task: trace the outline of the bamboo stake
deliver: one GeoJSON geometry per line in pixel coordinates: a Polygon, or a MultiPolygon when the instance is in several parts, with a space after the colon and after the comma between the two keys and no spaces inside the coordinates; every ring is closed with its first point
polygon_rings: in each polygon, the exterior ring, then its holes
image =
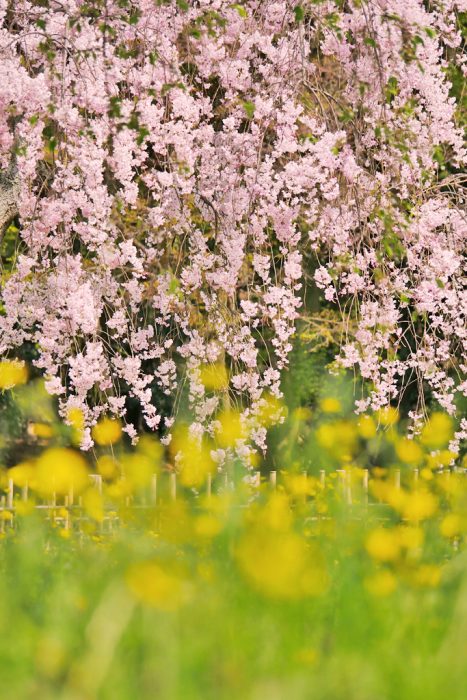
{"type": "Polygon", "coordinates": [[[177,491],[176,474],[172,472],[169,476],[169,486],[170,496],[171,500],[175,501],[177,496],[177,491]]]}

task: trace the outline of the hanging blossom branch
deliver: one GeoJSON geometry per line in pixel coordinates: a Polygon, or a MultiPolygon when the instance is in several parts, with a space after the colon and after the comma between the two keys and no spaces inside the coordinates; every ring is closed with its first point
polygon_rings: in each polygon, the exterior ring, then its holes
{"type": "MultiPolygon", "coordinates": [[[[460,169],[466,157],[446,74],[446,50],[457,61],[461,39],[456,23],[457,13],[467,9],[465,0],[432,2],[428,11],[423,0],[355,0],[349,2],[225,1],[84,0],[0,1],[0,168],[8,172],[15,151],[14,204],[5,221],[18,212],[21,228],[16,265],[3,279],[0,348],[3,353],[31,341],[38,348],[37,366],[45,372],[47,389],[58,397],[64,419],[74,407],[83,410],[86,425],[83,448],[91,447],[90,427],[104,410],[126,418],[125,395],[138,399],[148,429],[169,429],[172,421],[153,400],[153,386],[174,395],[178,388],[177,356],[185,359],[196,436],[212,429],[220,398],[207,392],[201,378],[204,364],[222,362],[230,366],[230,395],[238,397],[257,445],[265,447],[265,430],[255,422],[267,395],[280,396],[280,372],[286,365],[299,308],[304,266],[312,253],[320,262],[314,278],[326,297],[356,317],[356,330],[342,347],[341,364],[357,367],[370,384],[370,393],[359,401],[358,409],[377,408],[395,398],[412,375],[429,384],[442,406],[453,412],[455,393],[467,389],[457,377],[465,368],[465,292],[461,288],[462,256],[467,230],[460,199],[462,183],[455,175],[439,184],[440,160],[460,169]]],[[[136,438],[136,428],[127,422],[126,431],[136,438]]]]}

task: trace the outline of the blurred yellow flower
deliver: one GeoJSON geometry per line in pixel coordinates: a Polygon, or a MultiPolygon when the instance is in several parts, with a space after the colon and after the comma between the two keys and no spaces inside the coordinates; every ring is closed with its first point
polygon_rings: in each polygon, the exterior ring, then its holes
{"type": "Polygon", "coordinates": [[[396,486],[396,484],[390,482],[377,479],[372,479],[369,486],[372,494],[382,502],[386,503],[400,513],[405,503],[407,494],[405,490],[396,486]]]}
{"type": "Polygon", "coordinates": [[[360,419],[357,426],[359,435],[365,439],[368,440],[375,436],[377,431],[377,427],[375,422],[372,417],[367,415],[363,415],[360,419]]]}
{"type": "Polygon", "coordinates": [[[420,476],[423,480],[428,481],[432,481],[434,478],[433,471],[429,468],[427,467],[420,470],[420,476]]]}
{"type": "Polygon", "coordinates": [[[273,492],[270,496],[265,505],[257,512],[251,511],[253,522],[273,531],[285,531],[289,530],[293,523],[291,505],[288,496],[281,492],[273,492]]]}
{"type": "Polygon", "coordinates": [[[395,408],[391,406],[387,406],[378,410],[376,414],[377,418],[379,422],[382,426],[389,427],[394,425],[398,422],[399,418],[399,411],[395,408]]]}
{"type": "Polygon", "coordinates": [[[236,556],[240,569],[251,585],[266,596],[281,599],[294,599],[310,595],[319,595],[325,592],[328,584],[327,574],[321,558],[316,552],[313,558],[304,539],[294,532],[284,532],[270,531],[263,529],[252,529],[244,534],[236,549],[236,556]]]}
{"type": "Polygon", "coordinates": [[[159,440],[154,435],[144,434],[139,438],[137,449],[137,453],[144,455],[147,458],[152,460],[156,469],[160,467],[164,452],[163,448],[159,440]]]}
{"type": "Polygon", "coordinates": [[[44,439],[47,439],[53,436],[53,428],[51,425],[44,423],[30,423],[28,427],[28,433],[33,436],[44,439]]]}
{"type": "Polygon", "coordinates": [[[28,376],[28,370],[26,365],[24,362],[16,360],[4,360],[0,362],[0,389],[3,390],[9,389],[17,385],[24,384],[27,382],[28,376]]]}
{"type": "Polygon", "coordinates": [[[189,597],[188,588],[185,581],[177,574],[171,572],[155,561],[149,561],[132,565],[127,571],[126,580],[128,587],[137,600],[152,607],[168,612],[177,610],[189,597]]]}
{"type": "Polygon", "coordinates": [[[372,596],[379,597],[386,597],[395,591],[397,587],[397,580],[395,576],[392,572],[385,570],[376,573],[371,576],[366,578],[364,582],[365,587],[372,596]]]}
{"type": "Polygon", "coordinates": [[[278,423],[278,421],[286,415],[287,409],[281,400],[274,395],[270,394],[266,394],[262,399],[261,407],[258,413],[258,419],[261,426],[268,428],[278,423]]]}
{"type": "Polygon", "coordinates": [[[206,438],[198,438],[190,434],[188,427],[185,425],[180,425],[175,428],[172,440],[170,444],[170,452],[180,471],[179,476],[179,480],[182,485],[188,487],[199,487],[206,481],[208,474],[214,472],[216,465],[211,455],[212,449],[211,445],[206,438]]]}
{"type": "Polygon", "coordinates": [[[451,538],[460,535],[464,528],[463,525],[463,521],[460,515],[453,513],[448,513],[443,519],[440,524],[440,531],[443,536],[447,538],[451,538]]]}
{"type": "Polygon", "coordinates": [[[221,446],[225,448],[230,447],[234,447],[238,440],[246,438],[246,430],[242,423],[240,413],[233,410],[225,410],[220,413],[217,419],[219,423],[219,426],[216,435],[218,441],[221,446]]]}
{"type": "Polygon", "coordinates": [[[213,364],[208,364],[202,365],[200,369],[201,381],[206,389],[210,391],[219,391],[227,388],[229,383],[228,373],[226,367],[221,363],[215,363],[213,364]]]}
{"type": "Polygon", "coordinates": [[[418,443],[411,439],[406,438],[402,438],[397,441],[395,447],[398,458],[406,464],[415,465],[421,462],[423,458],[423,451],[418,443]]]}
{"type": "Polygon", "coordinates": [[[440,467],[446,467],[451,465],[455,461],[459,454],[446,449],[445,450],[441,450],[429,455],[427,459],[428,464],[432,469],[440,467]]]}
{"type": "Polygon", "coordinates": [[[402,547],[409,550],[414,550],[418,549],[423,545],[424,537],[424,533],[422,529],[418,527],[403,525],[405,526],[400,526],[398,531],[399,541],[402,547]]]}
{"type": "Polygon", "coordinates": [[[440,412],[434,412],[429,418],[422,431],[421,437],[421,441],[425,446],[431,450],[441,449],[446,446],[454,436],[454,425],[452,419],[448,414],[440,412]]]}
{"type": "Polygon", "coordinates": [[[288,492],[294,496],[312,496],[317,494],[320,489],[320,484],[318,480],[306,474],[290,474],[285,476],[285,485],[288,492]]]}
{"type": "Polygon", "coordinates": [[[210,539],[216,537],[222,529],[222,523],[218,518],[211,514],[207,513],[203,513],[194,519],[193,526],[194,534],[202,539],[210,539]]]}
{"type": "Polygon", "coordinates": [[[299,421],[307,421],[311,419],[312,417],[312,413],[309,407],[297,407],[293,412],[293,418],[299,421]]]}
{"type": "Polygon", "coordinates": [[[102,522],[104,518],[104,505],[102,495],[94,488],[90,488],[85,491],[82,497],[83,506],[85,511],[89,517],[98,522],[102,522]]]}
{"type": "Polygon", "coordinates": [[[380,527],[369,533],[366,539],[365,547],[370,556],[374,559],[383,562],[391,562],[397,560],[400,554],[400,541],[397,530],[380,527]]]}
{"type": "Polygon", "coordinates": [[[97,444],[101,446],[106,446],[118,443],[122,436],[122,430],[120,421],[118,419],[114,419],[107,417],[103,417],[92,429],[92,437],[97,444]]]}
{"type": "Polygon", "coordinates": [[[78,431],[82,431],[85,426],[84,415],[81,409],[76,407],[70,408],[67,412],[67,419],[69,423],[74,429],[78,431]]]}
{"type": "Polygon", "coordinates": [[[402,509],[402,513],[405,518],[410,521],[417,521],[427,519],[436,513],[438,506],[438,501],[435,495],[424,489],[419,489],[408,494],[402,509]]]}
{"type": "Polygon", "coordinates": [[[441,569],[439,566],[432,564],[423,564],[413,572],[410,578],[412,583],[418,586],[425,587],[436,587],[439,585],[441,578],[441,569]]]}
{"type": "Polygon", "coordinates": [[[124,455],[121,460],[121,465],[124,476],[133,489],[140,489],[148,486],[155,472],[154,463],[146,456],[137,452],[124,455]]]}
{"type": "Polygon", "coordinates": [[[108,455],[102,455],[96,462],[96,467],[97,471],[104,479],[109,480],[115,478],[119,473],[119,464],[112,456],[108,455]]]}
{"type": "Polygon", "coordinates": [[[35,474],[35,464],[31,461],[25,461],[11,468],[8,472],[8,477],[12,479],[14,484],[19,487],[22,488],[29,484],[33,481],[35,474]]]}
{"type": "Polygon", "coordinates": [[[331,414],[338,413],[342,411],[342,405],[338,398],[332,397],[324,397],[320,402],[320,406],[321,410],[325,413],[331,414]]]}
{"type": "Polygon", "coordinates": [[[34,512],[35,506],[35,502],[29,499],[27,500],[18,500],[15,505],[15,510],[17,515],[21,516],[25,516],[29,515],[34,512]]]}
{"type": "Polygon", "coordinates": [[[45,495],[59,494],[66,495],[73,489],[76,494],[81,492],[89,485],[89,478],[86,462],[82,456],[75,451],[65,448],[50,448],[43,453],[38,459],[36,463],[35,480],[35,488],[41,493],[45,495]]]}
{"type": "Polygon", "coordinates": [[[319,426],[316,432],[318,444],[325,449],[332,455],[340,459],[346,459],[354,452],[357,442],[357,433],[356,426],[348,421],[341,420],[337,421],[324,423],[319,426]]]}

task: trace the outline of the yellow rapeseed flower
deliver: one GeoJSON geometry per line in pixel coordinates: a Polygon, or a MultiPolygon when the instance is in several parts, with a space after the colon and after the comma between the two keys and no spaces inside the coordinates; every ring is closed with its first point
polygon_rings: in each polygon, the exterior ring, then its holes
{"type": "Polygon", "coordinates": [[[383,562],[392,562],[398,559],[400,554],[400,541],[397,530],[379,527],[368,534],[365,544],[366,550],[373,559],[383,562]]]}
{"type": "Polygon", "coordinates": [[[281,418],[285,417],[287,410],[282,401],[272,394],[267,394],[263,397],[261,407],[258,414],[258,419],[261,426],[268,428],[276,424],[281,418]]]}
{"type": "Polygon", "coordinates": [[[103,455],[97,460],[96,465],[97,471],[104,479],[109,480],[114,478],[118,475],[119,471],[119,464],[112,456],[108,455],[103,455]]]}
{"type": "Polygon", "coordinates": [[[127,572],[126,581],[130,590],[137,600],[152,607],[168,612],[177,610],[189,597],[186,582],[177,574],[171,572],[160,564],[154,561],[150,561],[132,565],[127,572]]]}
{"type": "Polygon", "coordinates": [[[304,539],[294,532],[283,532],[269,531],[261,528],[251,530],[245,533],[238,545],[236,551],[236,558],[242,572],[253,587],[268,597],[283,599],[294,599],[311,595],[320,595],[326,590],[328,583],[327,573],[320,558],[316,553],[312,558],[304,539]]]}
{"type": "Polygon", "coordinates": [[[225,448],[230,447],[234,447],[238,440],[246,438],[246,431],[242,423],[241,417],[239,411],[230,410],[226,410],[221,412],[217,419],[219,423],[219,426],[216,435],[218,441],[221,446],[225,448]]]}
{"type": "Polygon", "coordinates": [[[320,402],[320,407],[323,412],[329,414],[340,413],[342,410],[342,405],[338,398],[332,397],[324,397],[320,402]]]}
{"type": "Polygon", "coordinates": [[[307,421],[311,419],[312,417],[312,413],[309,407],[297,407],[293,412],[293,418],[297,420],[298,421],[307,421]]]}
{"type": "Polygon", "coordinates": [[[285,485],[289,493],[294,496],[312,496],[317,494],[320,489],[320,484],[318,480],[306,474],[290,474],[285,476],[285,485]]]}
{"type": "Polygon", "coordinates": [[[291,505],[289,499],[285,493],[277,491],[272,493],[266,503],[258,512],[253,514],[256,523],[262,527],[274,531],[288,531],[292,525],[292,514],[291,505]]]}
{"type": "Polygon", "coordinates": [[[29,484],[34,480],[35,474],[35,467],[33,461],[25,461],[13,467],[8,471],[8,477],[12,479],[14,484],[20,488],[22,488],[29,484]]]}
{"type": "Polygon", "coordinates": [[[460,535],[463,530],[463,521],[460,515],[453,513],[448,513],[440,523],[440,531],[443,536],[447,538],[451,538],[460,535]]]}
{"type": "Polygon", "coordinates": [[[430,417],[422,430],[421,441],[425,446],[431,450],[436,450],[446,447],[454,435],[454,425],[452,419],[448,414],[440,412],[435,412],[430,417]]]}
{"type": "Polygon", "coordinates": [[[106,493],[111,500],[117,501],[121,501],[131,495],[133,491],[132,484],[125,478],[119,478],[119,479],[109,484],[106,489],[106,493]]]}
{"type": "Polygon", "coordinates": [[[229,383],[229,376],[226,367],[221,363],[216,363],[212,364],[205,364],[200,369],[201,381],[206,389],[210,391],[220,391],[227,388],[229,383]]]}
{"type": "Polygon", "coordinates": [[[371,576],[366,578],[364,582],[365,587],[372,596],[379,597],[385,597],[394,592],[397,587],[397,579],[393,573],[387,570],[383,570],[376,573],[371,576]]]}
{"type": "Polygon", "coordinates": [[[402,510],[402,513],[405,518],[410,521],[418,521],[428,519],[436,513],[438,506],[438,501],[435,495],[424,489],[419,489],[408,494],[402,510]]]}
{"type": "Polygon", "coordinates": [[[121,465],[124,476],[134,489],[140,489],[148,486],[155,472],[154,463],[146,455],[137,453],[127,454],[121,459],[121,465]]]}
{"type": "Polygon", "coordinates": [[[357,433],[356,426],[348,421],[340,420],[321,424],[316,432],[316,437],[319,445],[325,449],[332,455],[340,459],[346,459],[354,452],[357,441],[357,433]]]}
{"type": "Polygon", "coordinates": [[[104,417],[92,428],[92,437],[97,444],[101,446],[107,446],[119,442],[122,436],[122,430],[120,421],[117,419],[113,419],[108,417],[104,417]]]}
{"type": "Polygon", "coordinates": [[[28,433],[33,436],[42,439],[47,439],[53,437],[53,428],[50,424],[42,423],[36,422],[38,423],[30,423],[28,427],[28,433]]]}
{"type": "Polygon", "coordinates": [[[387,406],[378,410],[376,415],[379,422],[382,426],[389,427],[394,425],[398,422],[399,418],[399,411],[395,408],[391,406],[387,406]]]}
{"type": "Polygon", "coordinates": [[[402,547],[408,550],[414,550],[418,549],[422,546],[424,539],[424,533],[422,529],[418,527],[403,525],[405,526],[400,526],[398,531],[399,541],[402,547]]]}
{"type": "Polygon", "coordinates": [[[444,467],[450,466],[454,462],[458,456],[458,454],[452,451],[446,449],[444,450],[440,450],[428,456],[428,463],[431,468],[444,467]]]}
{"type": "Polygon", "coordinates": [[[0,389],[3,390],[10,389],[17,385],[26,384],[28,377],[28,370],[26,365],[24,362],[16,360],[4,360],[0,362],[0,389]]]}
{"type": "Polygon", "coordinates": [[[372,417],[367,415],[363,415],[360,419],[357,426],[359,435],[367,440],[370,439],[376,435],[377,429],[376,423],[372,417]]]}
{"type": "Polygon", "coordinates": [[[86,462],[80,454],[72,450],[65,448],[50,448],[43,453],[38,459],[36,464],[35,479],[35,488],[41,493],[47,495],[57,494],[66,495],[73,489],[76,494],[81,492],[89,485],[89,477],[86,462]]]}
{"type": "Polygon", "coordinates": [[[104,507],[102,495],[94,488],[90,488],[85,491],[82,497],[83,506],[85,511],[89,517],[98,522],[102,522],[104,519],[104,507]]]}
{"type": "Polygon", "coordinates": [[[441,578],[441,570],[439,566],[432,564],[423,564],[412,573],[411,578],[412,583],[418,586],[425,587],[429,587],[433,588],[439,585],[441,578]]]}
{"type": "Polygon", "coordinates": [[[402,438],[397,441],[395,447],[398,458],[404,463],[412,465],[415,465],[421,462],[423,458],[423,451],[418,443],[411,439],[406,438],[402,438]]]}
{"type": "Polygon", "coordinates": [[[222,523],[220,519],[209,513],[203,513],[194,519],[193,526],[194,534],[200,538],[200,539],[207,540],[214,538],[222,529],[222,523]]]}
{"type": "Polygon", "coordinates": [[[179,475],[179,480],[182,485],[188,487],[199,487],[206,481],[208,474],[214,472],[216,465],[211,454],[212,449],[210,444],[206,438],[198,438],[190,434],[188,427],[185,425],[179,425],[175,428],[172,440],[170,444],[170,452],[180,470],[179,475]]]}
{"type": "Polygon", "coordinates": [[[72,408],[67,411],[67,419],[69,423],[75,430],[80,431],[84,430],[85,424],[84,415],[81,409],[76,407],[72,408]]]}

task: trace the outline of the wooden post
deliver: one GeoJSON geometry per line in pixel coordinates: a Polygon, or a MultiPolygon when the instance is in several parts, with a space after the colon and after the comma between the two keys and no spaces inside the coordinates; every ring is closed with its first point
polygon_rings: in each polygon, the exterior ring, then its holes
{"type": "Polygon", "coordinates": [[[155,506],[157,503],[157,474],[153,474],[151,481],[150,489],[151,495],[151,501],[155,506]]]}
{"type": "Polygon", "coordinates": [[[364,502],[365,506],[368,506],[369,498],[369,471],[368,469],[364,469],[363,476],[363,482],[364,502]]]}
{"type": "Polygon", "coordinates": [[[400,469],[396,469],[394,474],[395,486],[398,491],[401,487],[401,471],[400,469]]]}
{"type": "Polygon", "coordinates": [[[177,490],[176,475],[173,471],[169,476],[169,486],[170,496],[171,500],[175,501],[176,500],[177,490]]]}
{"type": "Polygon", "coordinates": [[[344,471],[346,486],[346,500],[349,505],[352,505],[353,502],[352,495],[351,469],[344,470],[344,471]]]}

